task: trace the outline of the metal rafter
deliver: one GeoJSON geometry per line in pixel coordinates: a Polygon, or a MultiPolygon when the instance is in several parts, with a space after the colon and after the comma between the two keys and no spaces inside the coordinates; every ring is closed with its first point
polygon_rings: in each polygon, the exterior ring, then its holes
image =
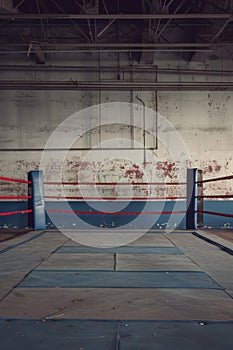
{"type": "MultiPolygon", "coordinates": [[[[207,44],[210,42],[206,40],[201,37],[197,34],[195,32],[195,37],[201,41],[199,42],[203,42],[207,44]]],[[[176,27],[183,31],[185,34],[187,32],[185,28],[182,26],[176,23],[174,23],[176,27]]]]}
{"type": "Polygon", "coordinates": [[[225,11],[229,2],[229,0],[225,0],[224,9],[225,11]]]}
{"type": "MultiPolygon", "coordinates": [[[[98,39],[107,29],[109,29],[112,24],[117,20],[115,19],[111,19],[113,20],[109,20],[109,22],[97,35],[98,39]]],[[[104,7],[106,14],[110,14],[109,13],[108,9],[104,0],[102,0],[102,3],[104,7]]]]}
{"type": "Polygon", "coordinates": [[[73,0],[78,7],[82,10],[83,10],[83,5],[78,2],[77,0],[73,0]]]}
{"type": "Polygon", "coordinates": [[[146,2],[144,3],[148,3],[147,4],[152,10],[152,12],[153,10],[155,14],[157,11],[156,7],[154,5],[151,0],[143,0],[146,2]]]}
{"type": "MultiPolygon", "coordinates": [[[[86,34],[76,23],[77,22],[73,21],[73,19],[69,17],[69,14],[67,19],[71,19],[71,21],[73,25],[78,31],[78,32],[82,34],[88,42],[90,41],[89,37],[86,34]]],[[[64,9],[58,4],[57,3],[55,0],[51,0],[54,4],[63,14],[63,16],[66,16],[64,9]]]]}
{"type": "MultiPolygon", "coordinates": [[[[162,19],[159,19],[155,30],[154,37],[154,38],[156,37],[160,26],[161,20],[162,19]]],[[[164,0],[163,6],[161,12],[163,13],[166,7],[166,4],[167,0],[164,0]]],[[[175,0],[171,0],[167,5],[168,5],[174,1],[175,0]]]]}
{"type": "Polygon", "coordinates": [[[117,19],[114,19],[110,20],[110,21],[97,35],[98,38],[101,37],[104,32],[109,29],[116,20],[117,19]]]}
{"type": "MultiPolygon", "coordinates": [[[[90,38],[93,43],[94,41],[94,39],[92,31],[91,24],[89,19],[87,19],[87,20],[89,31],[90,38]]],[[[87,1],[83,0],[83,4],[85,12],[86,12],[86,7],[87,9],[86,3],[86,2],[87,1]]]]}
{"type": "Polygon", "coordinates": [[[118,37],[119,39],[119,36],[117,32],[115,32],[106,36],[101,39],[98,40],[98,41],[100,44],[101,46],[101,42],[105,41],[106,40],[113,39],[111,38],[118,37]]]}
{"type": "MultiPolygon", "coordinates": [[[[154,41],[158,40],[161,35],[170,23],[172,20],[172,18],[170,18],[160,31],[154,38],[154,41]]],[[[174,13],[175,15],[183,5],[184,4],[186,0],[182,0],[177,7],[174,13]]]]}
{"type": "MultiPolygon", "coordinates": [[[[141,0],[141,4],[142,10],[143,13],[147,13],[146,12],[145,0],[141,0]]],[[[152,6],[152,1],[151,4],[150,6],[152,6]]]]}
{"type": "Polygon", "coordinates": [[[229,13],[229,11],[228,11],[223,7],[221,7],[217,5],[211,1],[207,0],[201,0],[203,4],[204,8],[208,3],[210,5],[219,11],[221,11],[225,13],[229,13]]]}
{"type": "Polygon", "coordinates": [[[13,9],[13,11],[16,11],[20,5],[21,6],[25,1],[26,0],[23,0],[19,1],[19,2],[13,9]]]}
{"type": "MultiPolygon", "coordinates": [[[[193,0],[191,6],[189,6],[187,10],[186,9],[185,14],[187,14],[190,10],[192,7],[192,6],[196,1],[197,0],[193,0]]],[[[183,31],[185,30],[178,24],[179,23],[174,22],[174,25],[179,28],[183,31]]],[[[196,36],[198,39],[199,37],[199,40],[203,41],[202,37],[201,39],[197,34],[196,36]]],[[[168,25],[171,21],[171,20],[167,21],[169,22],[168,25]]],[[[207,43],[206,39],[205,41],[204,39],[205,43],[207,43]]],[[[189,24],[190,26],[193,24],[189,24]]],[[[161,36],[160,33],[159,35],[161,36]]],[[[174,0],[170,0],[172,1],[174,0]]]]}
{"type": "Polygon", "coordinates": [[[215,42],[223,32],[228,25],[231,21],[229,18],[228,20],[226,20],[222,26],[223,27],[220,27],[218,31],[211,40],[211,43],[215,42]]]}
{"type": "MultiPolygon", "coordinates": [[[[186,33],[187,32],[186,29],[182,28],[184,27],[182,26],[176,22],[173,22],[176,27],[180,29],[184,32],[186,33]]],[[[202,42],[204,41],[206,43],[208,42],[195,33],[195,37],[199,39],[201,43],[202,42]]],[[[198,1],[197,0],[193,0],[192,3],[193,6],[195,3],[198,4],[198,1]]],[[[191,25],[189,22],[188,26],[193,26],[193,22],[191,25]]],[[[198,6],[198,10],[199,12],[201,8],[199,7],[201,6],[198,6]]],[[[208,21],[208,24],[212,23],[208,21]]],[[[202,4],[202,10],[203,8],[204,4],[203,6],[202,4]]]]}
{"type": "MultiPolygon", "coordinates": [[[[122,48],[120,47],[129,48],[143,48],[151,48],[151,49],[172,47],[181,48],[183,47],[188,48],[195,46],[201,48],[207,48],[212,46],[214,44],[210,42],[206,43],[187,42],[157,43],[159,42],[151,43],[147,42],[145,43],[139,42],[124,42],[118,43],[120,42],[108,43],[77,43],[76,41],[72,42],[63,42],[49,43],[41,41],[32,41],[32,44],[45,46],[50,47],[68,47],[72,48],[73,47],[82,49],[105,48],[122,48]]],[[[13,47],[23,47],[26,45],[23,43],[14,43],[6,44],[8,43],[0,43],[1,46],[6,45],[10,45],[13,47]]],[[[218,43],[214,43],[216,45],[222,46],[225,45],[233,45],[233,42],[228,42],[224,43],[220,42],[218,43]]]]}
{"type": "MultiPolygon", "coordinates": [[[[66,13],[63,7],[55,0],[51,0],[61,13],[47,13],[43,6],[45,13],[41,13],[42,10],[41,3],[45,4],[44,0],[36,0],[35,3],[38,13],[8,13],[0,14],[0,20],[2,25],[8,21],[8,23],[31,24],[33,27],[41,25],[44,40],[42,42],[25,38],[22,42],[21,48],[31,42],[31,52],[36,52],[32,45],[42,45],[46,52],[51,52],[57,50],[57,52],[65,52],[67,48],[77,52],[89,50],[93,52],[105,50],[119,51],[140,51],[167,50],[170,48],[174,51],[192,51],[196,48],[200,50],[209,50],[215,45],[217,46],[232,45],[232,42],[216,42],[229,23],[233,22],[233,13],[229,12],[213,3],[209,0],[202,0],[197,3],[197,0],[186,2],[189,6],[188,11],[192,8],[194,13],[179,13],[186,0],[180,0],[177,7],[173,13],[165,13],[164,9],[170,6],[176,0],[160,0],[161,8],[156,10],[162,13],[153,13],[156,9],[155,3],[151,0],[141,0],[141,5],[144,13],[133,13],[129,14],[117,13],[110,13],[105,0],[101,0],[106,13],[85,13],[86,4],[86,0],[74,0],[74,4],[80,7],[80,13],[66,13]],[[205,21],[202,23],[214,26],[216,21],[219,25],[215,31],[212,38],[208,38],[208,43],[199,37],[200,42],[191,42],[186,43],[170,42],[154,44],[153,41],[159,41],[159,38],[166,40],[162,35],[165,31],[172,21],[177,28],[185,20],[188,26],[192,26],[192,21],[197,19],[205,21]],[[57,25],[57,20],[61,20],[65,22],[58,22],[59,25],[72,23],[85,39],[77,35],[77,38],[63,38],[67,42],[63,42],[57,37],[53,44],[47,43],[47,35],[44,20],[53,20],[53,26],[57,25]],[[141,25],[145,20],[149,26],[149,31],[152,27],[154,31],[154,38],[149,35],[149,42],[134,43],[133,40],[141,41],[136,39],[136,34],[130,37],[127,29],[133,28],[135,32],[142,34],[141,25]],[[127,42],[123,42],[121,37],[117,43],[106,42],[117,35],[116,25],[109,32],[109,29],[114,23],[121,24],[121,20],[124,21],[125,36],[128,35],[127,42]],[[219,13],[202,13],[200,6],[195,6],[206,3],[211,4],[214,12],[218,9],[219,13]],[[91,26],[91,20],[94,20],[94,30],[91,26]],[[134,23],[134,20],[143,21],[134,23]]],[[[11,43],[9,34],[15,32],[10,32],[6,37],[2,36],[2,43],[11,53],[18,44],[11,43]],[[8,43],[4,42],[8,37],[8,43]]],[[[20,7],[25,0],[20,0],[16,7],[20,7]]],[[[224,0],[225,8],[228,2],[224,0]]],[[[4,52],[4,46],[0,52],[4,52]]]]}
{"type": "MultiPolygon", "coordinates": [[[[88,53],[93,52],[91,53],[106,52],[123,52],[127,53],[143,51],[144,52],[154,52],[155,48],[146,48],[142,49],[134,48],[103,48],[105,49],[99,48],[95,48],[97,49],[75,49],[71,50],[67,49],[57,50],[58,49],[49,50],[43,49],[44,54],[45,53],[65,53],[69,54],[78,53],[88,53]]],[[[189,48],[179,48],[174,47],[168,48],[159,48],[155,50],[157,51],[162,52],[196,52],[207,52],[209,53],[213,51],[213,50],[206,48],[193,48],[195,47],[194,43],[193,46],[189,48]]],[[[1,49],[0,54],[27,54],[29,50],[16,50],[18,51],[10,50],[6,51],[2,50],[1,49]]],[[[32,51],[32,52],[36,53],[37,51],[34,47],[32,51]]]]}
{"type": "MultiPolygon", "coordinates": [[[[42,19],[40,20],[43,34],[45,42],[46,40],[47,42],[47,37],[45,32],[44,23],[43,25],[43,20],[42,19]]],[[[39,15],[41,12],[40,11],[40,7],[38,1],[39,0],[36,0],[36,4],[39,15]]]]}
{"type": "Polygon", "coordinates": [[[48,8],[46,4],[46,0],[40,0],[40,3],[41,7],[43,10],[44,11],[48,13],[48,11],[49,13],[48,8]]]}
{"type": "MultiPolygon", "coordinates": [[[[156,19],[167,20],[172,19],[176,20],[201,19],[228,19],[233,20],[233,13],[187,13],[165,14],[159,14],[155,13],[151,14],[98,14],[66,14],[62,8],[63,13],[52,13],[34,14],[36,13],[22,14],[23,13],[17,14],[14,13],[10,14],[0,14],[0,20],[10,20],[14,21],[21,20],[38,20],[42,19],[63,20],[73,20],[71,19],[80,20],[90,19],[103,20],[115,19],[122,20],[134,20],[156,19]]],[[[54,2],[56,0],[50,0],[54,2]]],[[[57,4],[59,7],[61,10],[61,7],[57,4]]]]}
{"type": "MultiPolygon", "coordinates": [[[[218,27],[217,25],[218,30],[216,34],[214,35],[210,41],[212,43],[214,43],[219,37],[223,32],[228,25],[232,20],[233,18],[231,12],[231,17],[225,20],[225,21],[221,27],[218,27]]],[[[219,11],[222,11],[227,14],[230,14],[230,12],[226,10],[225,6],[228,1],[229,0],[226,0],[225,4],[222,8],[211,1],[207,0],[201,0],[202,4],[202,9],[204,9],[207,4],[208,4],[213,7],[219,11]]],[[[214,24],[209,21],[210,26],[211,25],[215,25],[214,24]]]]}
{"type": "Polygon", "coordinates": [[[105,2],[105,0],[101,0],[105,10],[106,14],[110,14],[109,13],[107,6],[105,2]]]}

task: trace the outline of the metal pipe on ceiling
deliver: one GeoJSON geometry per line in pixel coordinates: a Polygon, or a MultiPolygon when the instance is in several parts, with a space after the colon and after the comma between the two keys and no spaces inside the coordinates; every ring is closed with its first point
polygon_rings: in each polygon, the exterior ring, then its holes
{"type": "MultiPolygon", "coordinates": [[[[73,47],[83,49],[81,48],[87,49],[98,48],[102,49],[103,48],[121,48],[123,47],[140,49],[143,48],[149,48],[153,49],[158,48],[167,48],[174,47],[178,48],[183,47],[199,47],[203,48],[215,45],[218,45],[218,43],[212,43],[210,42],[205,43],[195,42],[180,42],[164,43],[154,42],[156,43],[150,42],[140,42],[136,43],[128,42],[120,42],[114,43],[116,42],[106,43],[86,43],[80,42],[82,43],[72,42],[62,42],[52,43],[40,41],[34,41],[26,43],[6,43],[2,42],[1,45],[8,45],[12,47],[21,47],[27,45],[38,45],[50,47],[73,47]]],[[[227,43],[233,45],[233,42],[227,43]]],[[[224,44],[221,41],[219,44],[224,44]]]]}
{"type": "Polygon", "coordinates": [[[124,20],[135,20],[158,19],[166,20],[171,19],[224,19],[233,19],[233,13],[189,13],[183,14],[185,13],[173,14],[153,14],[155,13],[147,14],[75,14],[53,13],[45,13],[41,14],[35,13],[9,13],[5,14],[0,14],[0,20],[10,20],[15,21],[24,19],[25,20],[57,19],[66,20],[73,20],[71,19],[80,20],[94,19],[97,20],[109,20],[113,19],[124,20]]]}
{"type": "MultiPolygon", "coordinates": [[[[117,42],[99,43],[73,42],[58,42],[54,43],[39,41],[30,41],[33,50],[33,45],[39,45],[47,47],[57,47],[55,48],[64,47],[71,47],[88,49],[97,48],[103,49],[104,48],[110,48],[111,50],[115,48],[137,48],[135,49],[148,48],[154,49],[161,48],[182,48],[180,47],[188,48],[192,47],[199,48],[207,48],[214,45],[216,46],[225,45],[233,45],[233,42],[216,42],[218,43],[205,42],[199,43],[201,42],[163,42],[165,43],[157,42],[117,42]]],[[[22,47],[30,43],[7,43],[2,42],[1,45],[8,45],[12,47],[22,47]]]]}
{"type": "Polygon", "coordinates": [[[135,82],[117,81],[107,81],[103,82],[89,81],[44,81],[36,80],[38,81],[22,80],[0,80],[0,90],[63,90],[61,91],[70,90],[76,91],[81,90],[90,90],[125,91],[135,90],[142,91],[151,91],[155,90],[164,91],[211,91],[209,90],[218,91],[224,91],[222,90],[233,91],[233,82],[147,82],[139,81],[135,82]]]}
{"type": "Polygon", "coordinates": [[[148,66],[144,67],[140,66],[132,66],[110,67],[112,66],[107,67],[103,67],[97,68],[99,67],[79,66],[61,66],[53,65],[55,66],[37,65],[33,66],[13,65],[0,65],[0,71],[30,71],[65,72],[98,72],[99,70],[103,72],[119,72],[117,71],[128,73],[126,72],[145,73],[149,73],[149,72],[153,73],[157,72],[159,74],[167,74],[165,73],[174,74],[203,74],[210,75],[208,74],[219,75],[217,74],[226,75],[233,75],[233,70],[223,70],[195,69],[163,68],[159,68],[156,66],[148,66]]]}
{"type": "MultiPolygon", "coordinates": [[[[77,53],[90,53],[107,52],[105,53],[112,52],[120,52],[124,53],[133,52],[141,52],[139,51],[148,52],[205,52],[209,53],[215,50],[211,49],[198,49],[193,48],[187,49],[181,49],[177,48],[171,49],[141,49],[114,49],[108,48],[110,49],[92,49],[86,50],[88,49],[72,50],[58,50],[60,51],[54,50],[46,50],[40,51],[38,52],[51,53],[61,54],[64,53],[68,54],[77,53]]],[[[0,54],[27,54],[29,50],[18,50],[20,51],[10,50],[6,51],[4,50],[0,50],[0,54]]],[[[30,53],[35,53],[38,51],[34,50],[31,50],[30,53]]]]}
{"type": "MultiPolygon", "coordinates": [[[[14,22],[13,20],[11,21],[5,21],[5,25],[7,25],[9,29],[10,28],[18,28],[27,27],[27,28],[32,26],[35,27],[39,27],[42,25],[38,22],[32,21],[26,21],[14,22]]],[[[209,22],[205,21],[200,21],[196,23],[193,22],[191,25],[193,26],[191,27],[207,27],[210,25],[209,22]]],[[[60,28],[63,28],[70,27],[70,23],[68,22],[60,22],[59,25],[60,28]]],[[[56,21],[52,22],[53,21],[49,21],[49,23],[46,23],[46,25],[49,29],[49,27],[53,27],[57,25],[56,21]]],[[[186,26],[184,27],[190,26],[190,23],[187,23],[186,21],[184,21],[179,22],[180,27],[181,26],[186,26]]],[[[171,27],[176,25],[175,23],[171,22],[169,26],[171,27]]],[[[84,23],[82,23],[82,28],[86,27],[87,25],[84,23]]],[[[114,19],[110,21],[117,21],[114,19]]]]}

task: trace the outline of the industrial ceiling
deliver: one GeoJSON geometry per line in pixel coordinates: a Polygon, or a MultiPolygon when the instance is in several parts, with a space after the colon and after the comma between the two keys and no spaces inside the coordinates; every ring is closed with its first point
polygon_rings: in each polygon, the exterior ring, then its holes
{"type": "MultiPolygon", "coordinates": [[[[124,53],[129,56],[131,60],[149,66],[153,65],[155,53],[163,52],[177,54],[185,60],[191,62],[196,53],[203,52],[216,57],[216,53],[219,48],[230,49],[233,45],[232,35],[233,29],[233,0],[227,0],[78,0],[0,0],[0,56],[11,55],[24,55],[26,59],[32,60],[38,65],[46,65],[46,61],[50,54],[58,54],[69,55],[75,53],[85,52],[100,53],[105,52],[124,53]]],[[[232,83],[223,86],[219,85],[218,89],[231,89],[232,83]]],[[[144,89],[149,88],[139,84],[133,88],[144,89]]],[[[209,90],[208,84],[201,84],[200,88],[209,90]]],[[[78,88],[79,84],[71,82],[67,89],[73,84],[73,88],[78,88]]],[[[86,83],[79,88],[87,89],[91,86],[86,83]]],[[[102,88],[111,89],[115,87],[108,84],[102,88]]],[[[19,88],[16,82],[14,88],[19,88]]],[[[190,89],[188,85],[183,88],[190,89]]],[[[160,84],[160,89],[165,88],[160,84]]],[[[126,91],[129,86],[125,86],[126,91]]]]}

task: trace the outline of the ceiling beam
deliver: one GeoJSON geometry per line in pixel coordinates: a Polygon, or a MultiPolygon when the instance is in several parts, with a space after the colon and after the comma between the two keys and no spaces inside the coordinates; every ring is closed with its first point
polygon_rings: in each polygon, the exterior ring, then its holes
{"type": "Polygon", "coordinates": [[[129,82],[116,80],[112,81],[105,82],[87,81],[40,81],[18,80],[0,80],[0,90],[71,90],[106,90],[117,91],[121,90],[127,91],[131,90],[148,91],[156,90],[165,91],[196,91],[233,91],[233,82],[164,82],[129,82]]]}
{"type": "Polygon", "coordinates": [[[187,19],[218,19],[233,20],[233,13],[198,13],[160,14],[68,14],[62,13],[38,14],[34,13],[26,14],[21,13],[19,14],[11,13],[13,14],[0,14],[0,20],[10,20],[14,21],[21,20],[35,20],[46,19],[50,20],[54,19],[65,20],[73,20],[71,19],[80,20],[92,19],[101,20],[107,20],[112,19],[127,20],[136,19],[134,20],[157,19],[167,20],[170,19],[180,20],[187,19]]]}
{"type": "Polygon", "coordinates": [[[194,48],[192,47],[201,48],[206,48],[210,47],[214,45],[219,46],[229,46],[233,45],[233,42],[219,42],[213,43],[209,42],[205,43],[195,42],[175,42],[169,43],[171,42],[161,43],[155,42],[149,43],[151,42],[141,43],[143,42],[135,43],[131,42],[111,43],[90,43],[68,42],[62,42],[50,43],[38,41],[28,43],[13,43],[11,42],[7,43],[1,42],[0,44],[1,46],[6,45],[4,46],[19,47],[23,47],[30,44],[32,45],[32,52],[33,50],[33,45],[42,45],[46,47],[57,48],[61,47],[72,48],[72,47],[77,48],[83,49],[104,48],[111,48],[109,49],[118,48],[129,48],[129,50],[132,48],[140,49],[143,48],[150,48],[154,50],[158,48],[194,48]]]}
{"type": "Polygon", "coordinates": [[[63,72],[80,72],[99,72],[97,71],[106,72],[114,72],[118,71],[123,72],[148,73],[156,73],[161,74],[165,73],[174,74],[182,74],[189,75],[187,74],[204,75],[221,75],[233,76],[233,70],[211,69],[195,69],[173,68],[160,68],[155,65],[126,65],[118,67],[114,66],[101,66],[101,67],[85,65],[86,66],[79,66],[47,65],[39,66],[37,65],[0,65],[0,71],[45,71],[56,72],[56,71],[63,72]]]}
{"type": "MultiPolygon", "coordinates": [[[[131,52],[129,53],[136,52],[155,52],[155,49],[151,49],[151,48],[147,49],[143,49],[125,48],[114,49],[110,48],[103,49],[99,48],[95,49],[87,49],[61,50],[43,50],[44,53],[51,54],[55,53],[58,54],[66,53],[65,54],[81,53],[85,53],[112,52],[117,52],[115,53],[124,52],[131,52]]],[[[209,53],[213,52],[213,50],[204,48],[205,49],[200,49],[193,47],[191,48],[186,49],[178,48],[170,48],[156,49],[156,52],[197,52],[205,52],[209,53]]],[[[3,54],[27,54],[29,50],[0,50],[0,55],[3,54]]]]}

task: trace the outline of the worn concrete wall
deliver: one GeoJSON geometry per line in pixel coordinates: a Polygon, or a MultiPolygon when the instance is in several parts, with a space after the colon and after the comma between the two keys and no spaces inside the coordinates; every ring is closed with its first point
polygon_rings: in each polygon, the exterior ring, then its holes
{"type": "MultiPolygon", "coordinates": [[[[205,178],[229,175],[233,173],[233,140],[232,135],[233,119],[232,115],[233,107],[233,92],[207,92],[203,91],[195,92],[174,92],[158,92],[157,97],[158,112],[173,124],[179,134],[183,139],[189,155],[184,163],[179,163],[169,152],[171,145],[171,135],[168,130],[158,130],[158,150],[146,153],[146,165],[143,151],[96,151],[89,154],[85,151],[69,151],[63,165],[63,181],[77,181],[78,177],[87,178],[91,181],[137,181],[142,182],[163,180],[168,181],[185,181],[186,173],[186,167],[197,167],[203,170],[205,178]],[[160,132],[164,134],[166,142],[165,147],[160,141],[160,132]]],[[[84,108],[103,102],[128,102],[139,103],[137,96],[145,102],[146,106],[155,110],[156,106],[156,92],[131,92],[65,91],[0,91],[1,115],[1,124],[0,139],[1,157],[0,161],[1,175],[25,179],[28,171],[38,169],[43,151],[52,132],[69,116],[84,108]]],[[[163,68],[201,69],[231,69],[231,54],[213,57],[197,54],[191,63],[187,63],[177,56],[171,58],[163,54],[156,58],[156,66],[163,68]]],[[[99,79],[99,73],[81,72],[3,72],[0,79],[93,80],[99,79]]],[[[64,61],[61,56],[51,58],[51,64],[71,65],[110,66],[118,66],[117,58],[115,54],[101,56],[99,64],[94,54],[85,54],[82,56],[64,61]]],[[[143,135],[140,130],[113,125],[109,127],[101,127],[101,140],[108,140],[119,136],[129,138],[134,137],[135,141],[142,143],[143,135]]],[[[226,75],[168,74],[158,74],[157,81],[217,81],[222,81],[232,78],[226,75]]],[[[232,181],[206,184],[206,191],[210,194],[233,194],[233,186],[232,181]]],[[[185,196],[185,187],[170,187],[166,190],[160,187],[153,187],[150,196],[185,196]]],[[[100,131],[96,129],[84,135],[76,144],[77,147],[95,147],[99,140],[100,131]]],[[[23,185],[4,182],[2,194],[26,194],[27,188],[23,185]]],[[[55,156],[46,174],[46,181],[56,181],[59,157],[55,156]]],[[[105,188],[99,190],[101,196],[128,196],[122,189],[105,188]]],[[[123,74],[120,79],[156,79],[156,76],[141,74],[133,76],[129,74],[123,74]]],[[[6,56],[0,63],[15,64],[25,64],[25,59],[20,57],[11,62],[6,56]]],[[[144,196],[149,194],[147,188],[142,187],[135,190],[135,196],[144,196]]],[[[101,79],[116,79],[115,73],[101,73],[101,79]]],[[[59,195],[60,190],[51,187],[46,190],[47,195],[59,195]]],[[[65,195],[82,195],[78,189],[70,188],[65,195]]],[[[155,139],[147,136],[146,141],[147,146],[155,147],[155,139]]],[[[122,55],[122,64],[128,63],[122,55]]],[[[87,195],[93,195],[90,188],[87,195]]]]}

